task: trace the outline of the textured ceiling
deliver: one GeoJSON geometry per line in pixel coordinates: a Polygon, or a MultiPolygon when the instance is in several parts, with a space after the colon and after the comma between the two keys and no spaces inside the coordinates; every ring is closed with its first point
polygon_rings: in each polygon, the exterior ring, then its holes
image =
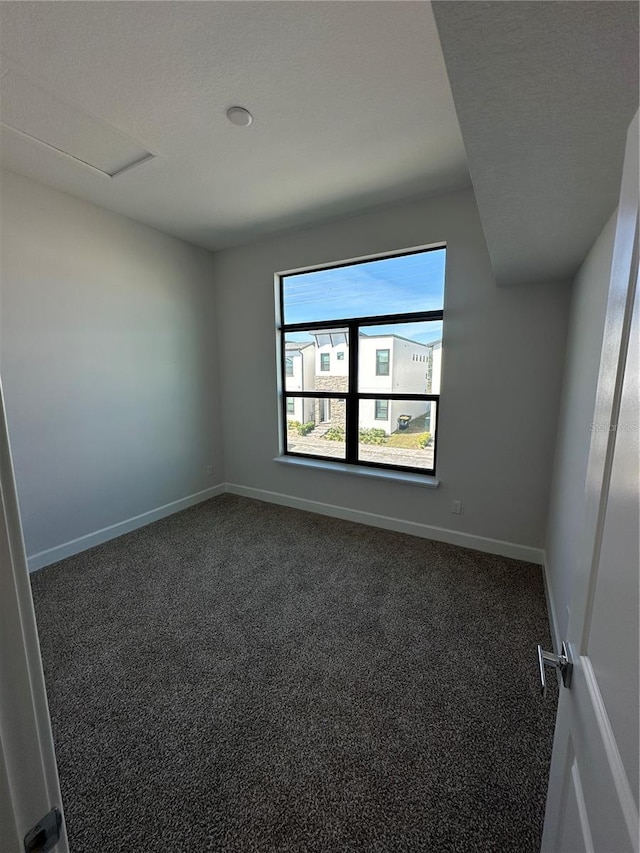
{"type": "Polygon", "coordinates": [[[1,165],[200,245],[214,249],[246,241],[275,230],[302,225],[413,195],[433,193],[469,183],[466,160],[430,3],[418,2],[271,2],[4,2],[0,4],[0,48],[3,73],[21,73],[50,93],[51,128],[42,128],[41,116],[22,116],[21,120],[61,138],[71,138],[62,115],[55,116],[55,102],[87,116],[87,133],[99,123],[158,156],[112,179],[11,130],[4,130],[1,139],[1,165]],[[244,105],[255,115],[250,128],[233,127],[224,116],[227,106],[244,105]]]}
{"type": "Polygon", "coordinates": [[[638,105],[638,4],[634,2],[495,2],[446,0],[433,6],[484,231],[498,283],[507,285],[567,277],[574,273],[617,204],[626,133],[638,105]]]}

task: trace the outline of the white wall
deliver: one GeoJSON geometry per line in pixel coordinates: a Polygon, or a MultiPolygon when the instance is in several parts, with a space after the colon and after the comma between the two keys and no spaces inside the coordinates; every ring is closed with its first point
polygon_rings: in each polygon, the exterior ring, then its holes
{"type": "Polygon", "coordinates": [[[1,178],[0,357],[18,490],[28,554],[44,551],[224,482],[218,390],[211,253],[17,175],[3,171],[1,178]],[[214,465],[214,478],[206,475],[206,465],[214,465]]]}
{"type": "Polygon", "coordinates": [[[389,416],[385,419],[376,419],[375,414],[375,400],[361,400],[359,404],[359,428],[366,429],[373,428],[385,430],[385,433],[390,434],[393,430],[391,424],[391,401],[388,401],[388,410],[389,416]]]}
{"type": "Polygon", "coordinates": [[[429,351],[426,346],[416,346],[398,338],[392,338],[392,350],[393,366],[392,375],[393,383],[392,390],[398,393],[426,393],[426,374],[428,365],[429,351]],[[421,361],[413,361],[412,357],[415,353],[421,361]]]}
{"type": "MultiPolygon", "coordinates": [[[[359,387],[364,392],[380,392],[383,399],[386,392],[405,393],[426,393],[426,373],[428,365],[429,347],[416,342],[412,343],[391,335],[383,336],[361,337],[359,359],[360,370],[359,387]],[[376,376],[376,353],[377,349],[389,349],[389,376],[376,376]],[[414,355],[423,360],[414,362],[414,355]]],[[[366,428],[383,428],[389,435],[397,430],[397,419],[399,415],[406,414],[416,417],[424,414],[427,404],[420,401],[389,401],[388,411],[390,416],[385,420],[375,420],[375,401],[360,401],[359,416],[360,426],[366,428]]]]}
{"type": "Polygon", "coordinates": [[[410,202],[217,253],[214,259],[218,304],[221,374],[227,479],[229,483],[456,530],[537,548],[544,542],[570,291],[568,285],[545,283],[528,287],[496,288],[472,191],[466,190],[438,198],[410,202]],[[432,490],[281,465],[273,461],[279,449],[274,318],[274,272],[437,242],[448,242],[441,409],[439,423],[438,473],[442,485],[432,490]],[[453,498],[464,501],[464,515],[450,513],[453,498]],[[256,409],[264,414],[257,425],[250,413],[256,409]]]}
{"type": "Polygon", "coordinates": [[[440,342],[434,344],[432,356],[433,360],[432,373],[432,382],[431,393],[436,394],[440,393],[441,383],[442,357],[442,347],[440,342]]]}
{"type": "Polygon", "coordinates": [[[364,335],[359,338],[359,352],[358,356],[359,366],[358,386],[360,391],[372,393],[380,392],[381,396],[392,390],[392,384],[395,367],[394,361],[393,340],[392,336],[368,336],[364,335]],[[389,374],[376,375],[376,351],[389,349],[389,374]]]}
{"type": "Polygon", "coordinates": [[[584,518],[585,481],[602,344],[616,220],[615,213],[605,227],[583,264],[574,282],[563,384],[546,545],[547,572],[560,638],[566,635],[572,577],[578,556],[574,544],[580,540],[584,518]]]}
{"type": "Polygon", "coordinates": [[[314,377],[348,377],[349,363],[348,346],[346,342],[346,335],[342,342],[334,344],[327,342],[321,343],[329,336],[319,336],[320,344],[315,346],[315,373],[314,377]],[[321,355],[329,355],[329,370],[325,371],[321,370],[321,355]],[[338,359],[338,353],[343,355],[343,359],[338,359]]]}
{"type": "Polygon", "coordinates": [[[390,400],[389,410],[390,412],[390,428],[391,432],[395,432],[398,428],[398,417],[403,414],[410,415],[414,418],[424,416],[430,405],[427,401],[398,401],[390,400]]]}
{"type": "MultiPolygon", "coordinates": [[[[309,390],[314,387],[315,375],[315,346],[305,346],[298,350],[288,350],[287,354],[292,360],[293,376],[286,376],[285,386],[287,390],[309,390]]],[[[314,409],[314,403],[313,399],[293,397],[293,412],[287,412],[287,421],[297,421],[301,423],[305,423],[313,419],[314,409]]]]}

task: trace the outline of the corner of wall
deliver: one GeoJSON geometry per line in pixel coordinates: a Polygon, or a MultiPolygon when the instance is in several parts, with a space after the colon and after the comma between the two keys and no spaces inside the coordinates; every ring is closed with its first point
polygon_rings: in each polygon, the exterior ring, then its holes
{"type": "Polygon", "coordinates": [[[554,648],[558,654],[562,644],[560,628],[558,621],[552,585],[551,584],[546,551],[542,550],[542,562],[544,585],[550,631],[554,648]]]}

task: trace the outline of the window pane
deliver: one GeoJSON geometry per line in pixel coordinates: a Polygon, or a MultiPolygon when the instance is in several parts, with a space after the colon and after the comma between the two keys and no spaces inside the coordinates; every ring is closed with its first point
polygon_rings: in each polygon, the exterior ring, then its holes
{"type": "Polygon", "coordinates": [[[434,321],[405,324],[389,324],[361,328],[359,336],[359,391],[367,393],[385,390],[397,393],[440,393],[440,377],[442,350],[442,321],[434,321]]]}
{"type": "Polygon", "coordinates": [[[346,400],[337,398],[288,398],[287,403],[293,399],[293,412],[289,413],[287,404],[287,451],[291,452],[342,459],[346,457],[345,431],[346,425],[346,400]]]}
{"type": "Polygon", "coordinates": [[[433,470],[434,466],[436,409],[437,402],[415,400],[404,401],[393,400],[359,400],[359,434],[358,457],[362,461],[412,468],[419,470],[433,470]],[[384,422],[377,417],[379,403],[387,404],[387,417],[384,422]]]}
{"type": "Polygon", "coordinates": [[[443,310],[443,300],[446,249],[435,249],[402,256],[362,262],[334,268],[286,276],[282,278],[284,313],[283,323],[297,323],[344,318],[352,318],[422,311],[443,310]]]}
{"type": "Polygon", "coordinates": [[[390,349],[376,349],[376,375],[385,376],[389,375],[390,349]]]}
{"type": "Polygon", "coordinates": [[[349,380],[349,361],[348,357],[349,337],[347,329],[336,329],[291,333],[285,335],[285,371],[287,391],[309,391],[318,390],[334,392],[347,392],[349,380]],[[292,361],[291,373],[287,372],[287,359],[292,361]]]}
{"type": "Polygon", "coordinates": [[[375,420],[388,420],[388,400],[374,400],[375,408],[375,420]]]}

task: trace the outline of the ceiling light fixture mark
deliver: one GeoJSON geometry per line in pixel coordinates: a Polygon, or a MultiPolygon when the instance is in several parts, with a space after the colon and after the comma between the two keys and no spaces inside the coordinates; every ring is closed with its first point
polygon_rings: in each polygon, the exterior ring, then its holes
{"type": "Polygon", "coordinates": [[[245,108],[240,106],[233,106],[227,109],[226,114],[231,123],[237,126],[245,127],[250,125],[253,121],[253,117],[249,111],[245,108]]]}

